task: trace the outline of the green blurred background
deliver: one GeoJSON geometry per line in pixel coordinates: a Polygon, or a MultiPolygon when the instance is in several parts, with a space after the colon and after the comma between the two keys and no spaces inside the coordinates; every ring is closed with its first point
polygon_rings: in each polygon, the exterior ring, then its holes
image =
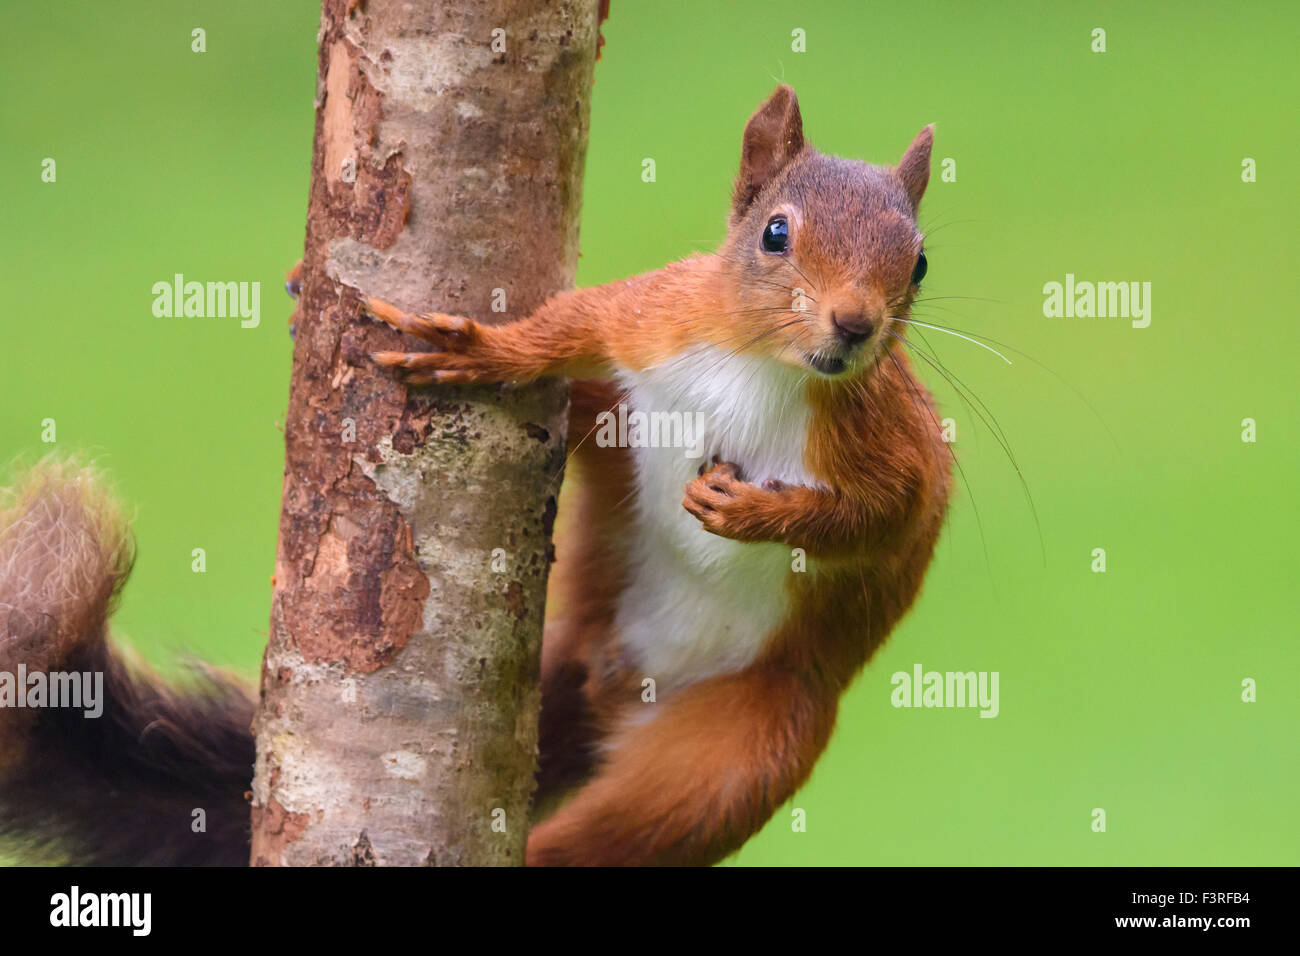
{"type": "MultiPolygon", "coordinates": [[[[936,121],[935,174],[922,210],[931,272],[917,318],[987,334],[1033,356],[1053,371],[1011,353],[1013,366],[959,339],[926,333],[946,364],[990,407],[1007,433],[1037,507],[1047,562],[1024,494],[1006,456],[945,381],[922,368],[957,430],[965,479],[920,602],[844,700],[838,732],[808,785],[732,861],[744,864],[1300,864],[1295,557],[1297,440],[1296,100],[1296,4],[1182,4],[615,2],[594,92],[578,283],[597,284],[661,265],[721,239],[743,121],[779,80],[798,90],[809,138],[824,152],[893,163],[922,124],[936,121]],[[1000,672],[1001,713],[892,708],[890,674],[924,668],[1000,672]],[[1081,279],[1152,282],[1152,321],[1044,318],[1042,286],[1071,272],[1081,279]],[[1242,183],[1242,158],[1257,160],[1258,182],[1242,183]],[[792,832],[790,807],[806,810],[807,832],[792,832]],[[1093,574],[1091,550],[1106,548],[1108,571],[1093,574]],[[1258,702],[1241,701],[1243,678],[1258,681],[1258,702]],[[942,159],[956,160],[957,182],[939,181],[942,159]],[[641,182],[642,158],[656,159],[657,182],[641,182]],[[1090,51],[1095,27],[1107,30],[1107,53],[1090,51]],[[1258,442],[1240,440],[1246,417],[1258,421],[1258,442]],[[1090,829],[1096,807],[1107,810],[1107,833],[1090,829]],[[794,29],[806,30],[806,52],[791,51],[794,29]]],[[[316,81],[316,2],[168,2],[10,4],[0,42],[0,264],[0,456],[40,456],[42,420],[56,419],[58,450],[93,453],[135,512],[140,559],[116,621],[117,631],[159,665],[191,652],[254,675],[266,640],[291,346],[281,274],[302,252],[316,81]],[[197,279],[261,281],[262,323],[153,317],[151,285],[178,272],[197,279]],[[190,572],[194,547],[207,549],[207,574],[190,572]],[[190,52],[192,28],[207,30],[207,53],[190,52]],[[43,158],[57,160],[57,183],[40,181],[43,158]]]]}

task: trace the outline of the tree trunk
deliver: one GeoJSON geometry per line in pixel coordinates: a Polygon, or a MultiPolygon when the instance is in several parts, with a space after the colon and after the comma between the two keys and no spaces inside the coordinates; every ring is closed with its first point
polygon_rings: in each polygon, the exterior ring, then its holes
{"type": "Polygon", "coordinates": [[[427,348],[360,314],[362,292],[411,311],[440,311],[500,322],[524,316],[573,280],[593,62],[597,51],[597,0],[367,0],[325,0],[322,13],[313,169],[286,434],[286,463],[269,644],[264,658],[253,793],[253,865],[393,865],[522,864],[536,757],[539,652],[551,533],[565,445],[567,386],[559,381],[518,388],[407,388],[367,359],[371,350],[427,348]]]}

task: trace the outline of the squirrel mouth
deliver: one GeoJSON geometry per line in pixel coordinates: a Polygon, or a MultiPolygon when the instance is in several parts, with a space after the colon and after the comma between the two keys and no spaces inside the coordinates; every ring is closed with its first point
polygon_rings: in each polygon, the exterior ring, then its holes
{"type": "Polygon", "coordinates": [[[849,365],[844,358],[819,352],[809,355],[807,359],[808,363],[815,371],[828,376],[837,376],[843,373],[849,365]]]}

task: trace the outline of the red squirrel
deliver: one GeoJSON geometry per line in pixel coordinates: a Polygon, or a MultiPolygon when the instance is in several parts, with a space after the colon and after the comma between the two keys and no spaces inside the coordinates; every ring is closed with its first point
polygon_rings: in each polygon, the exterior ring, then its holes
{"type": "Polygon", "coordinates": [[[399,369],[410,384],[524,382],[552,374],[574,377],[569,436],[576,495],[565,501],[580,532],[560,544],[551,586],[564,618],[548,621],[543,650],[542,781],[545,788],[588,776],[570,800],[530,832],[528,864],[709,864],[739,848],[806,779],[831,734],[840,695],[913,601],[931,558],[950,492],[949,457],[927,392],[910,371],[899,336],[927,267],[915,216],[929,177],[932,127],[922,130],[893,169],[819,154],[805,143],[797,98],[782,85],[747,122],[726,240],[718,250],[628,280],[560,293],[522,321],[492,327],[445,314],[409,315],[371,298],[370,314],[433,345],[433,351],[375,353],[374,361],[399,369]],[[633,412],[698,415],[705,426],[694,459],[677,447],[626,447],[589,440],[602,414],[621,404],[633,412]],[[646,679],[654,680],[654,703],[642,697],[646,679]]]}
{"type": "MultiPolygon", "coordinates": [[[[431,344],[432,351],[376,353],[372,358],[418,385],[527,381],[553,375],[573,377],[569,435],[572,481],[562,499],[572,533],[559,541],[542,660],[540,795],[572,794],[528,836],[529,865],[711,864],[740,848],[805,781],[832,733],[840,695],[916,598],[942,525],[950,489],[949,457],[930,398],[903,354],[904,322],[927,268],[916,216],[929,176],[932,128],[923,129],[894,168],[821,155],[806,144],[795,93],[781,85],[746,125],[726,238],[719,249],[628,280],[558,294],[526,319],[496,327],[445,314],[411,315],[369,298],[370,314],[431,344]],[[703,425],[686,449],[590,438],[621,403],[626,414],[679,414],[703,425]]],[[[0,715],[0,830],[88,863],[248,863],[246,791],[253,762],[252,703],[242,689],[213,673],[206,693],[182,695],[149,674],[123,667],[106,643],[106,619],[130,564],[129,536],[113,508],[79,473],[57,470],[38,475],[0,517],[0,671],[17,665],[105,671],[106,721],[74,720],[60,711],[0,715]],[[209,833],[191,834],[188,815],[195,806],[208,808],[209,833]],[[102,802],[105,787],[131,800],[102,802]]]]}

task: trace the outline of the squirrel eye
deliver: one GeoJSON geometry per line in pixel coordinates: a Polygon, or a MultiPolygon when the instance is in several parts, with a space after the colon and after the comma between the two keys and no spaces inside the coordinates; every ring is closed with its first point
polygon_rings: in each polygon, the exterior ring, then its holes
{"type": "Polygon", "coordinates": [[[926,275],[928,268],[926,257],[923,252],[919,254],[913,270],[911,280],[913,284],[919,285],[922,280],[926,275]]]}
{"type": "Polygon", "coordinates": [[[761,240],[761,247],[764,252],[775,254],[783,253],[787,250],[789,237],[788,222],[784,216],[775,216],[767,224],[763,232],[761,240]]]}

